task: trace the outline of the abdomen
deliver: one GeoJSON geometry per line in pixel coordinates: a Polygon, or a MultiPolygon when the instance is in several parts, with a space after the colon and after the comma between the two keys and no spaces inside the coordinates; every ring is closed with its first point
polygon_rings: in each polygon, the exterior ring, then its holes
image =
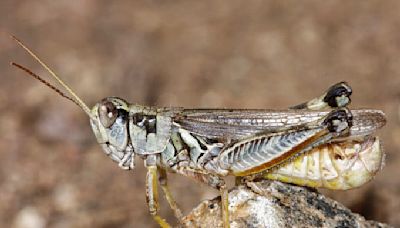
{"type": "Polygon", "coordinates": [[[337,190],[345,190],[358,187],[370,181],[383,166],[384,154],[380,144],[380,140],[376,137],[359,142],[349,142],[328,144],[314,149],[307,153],[296,158],[292,161],[280,166],[268,172],[263,176],[266,178],[299,185],[313,187],[320,187],[337,190]]]}

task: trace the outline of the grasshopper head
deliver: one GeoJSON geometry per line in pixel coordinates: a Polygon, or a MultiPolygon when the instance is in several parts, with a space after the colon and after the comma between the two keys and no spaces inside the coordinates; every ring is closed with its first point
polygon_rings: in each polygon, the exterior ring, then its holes
{"type": "Polygon", "coordinates": [[[128,124],[129,108],[129,104],[122,99],[114,97],[109,97],[102,100],[93,107],[91,111],[91,117],[90,122],[94,133],[98,142],[102,147],[105,153],[114,161],[118,163],[121,168],[126,169],[134,169],[134,154],[133,149],[129,142],[128,124]]]}
{"type": "Polygon", "coordinates": [[[94,106],[91,110],[88,107],[74,91],[54,72],[34,53],[24,44],[14,36],[12,37],[19,45],[45,68],[50,74],[71,96],[69,96],[63,92],[58,88],[23,66],[17,63],[11,62],[12,65],[24,71],[63,97],[71,101],[82,109],[87,114],[90,119],[91,126],[99,144],[103,147],[105,153],[115,161],[118,162],[119,166],[124,169],[134,169],[134,157],[133,148],[129,141],[128,126],[129,104],[122,99],[114,97],[105,98],[94,106]]]}

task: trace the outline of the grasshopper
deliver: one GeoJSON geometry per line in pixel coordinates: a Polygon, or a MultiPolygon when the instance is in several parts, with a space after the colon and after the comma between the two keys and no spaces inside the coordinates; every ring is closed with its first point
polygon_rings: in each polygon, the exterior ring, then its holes
{"type": "Polygon", "coordinates": [[[383,165],[383,151],[378,137],[373,134],[386,123],[385,115],[381,110],[359,109],[350,110],[347,107],[351,100],[352,89],[346,82],[341,82],[332,86],[319,97],[284,110],[250,109],[206,109],[162,108],[143,106],[129,103],[121,98],[113,97],[104,98],[91,109],[43,62],[17,38],[12,38],[43,66],[61,85],[72,97],[65,95],[60,90],[26,68],[16,63],[11,64],[25,71],[62,96],[79,106],[87,115],[96,138],[104,153],[125,170],[134,170],[136,158],[142,158],[147,169],[146,186],[149,212],[161,227],[171,227],[158,213],[158,182],[165,194],[166,198],[179,222],[183,215],[169,191],[167,180],[167,172],[177,173],[189,177],[206,184],[220,191],[222,206],[222,221],[224,227],[229,227],[228,192],[223,176],[235,176],[239,182],[260,179],[271,179],[313,187],[323,187],[331,189],[348,189],[358,187],[372,179],[376,173],[383,165]]]}

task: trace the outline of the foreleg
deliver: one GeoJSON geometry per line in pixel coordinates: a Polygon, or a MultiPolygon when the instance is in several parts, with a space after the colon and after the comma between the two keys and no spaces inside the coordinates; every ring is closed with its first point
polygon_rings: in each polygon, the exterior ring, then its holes
{"type": "Polygon", "coordinates": [[[150,155],[146,160],[146,161],[145,165],[147,169],[146,184],[146,197],[149,209],[150,214],[151,214],[156,222],[163,228],[167,228],[172,227],[158,214],[159,208],[158,194],[157,183],[157,167],[155,163],[155,156],[150,155]]]}

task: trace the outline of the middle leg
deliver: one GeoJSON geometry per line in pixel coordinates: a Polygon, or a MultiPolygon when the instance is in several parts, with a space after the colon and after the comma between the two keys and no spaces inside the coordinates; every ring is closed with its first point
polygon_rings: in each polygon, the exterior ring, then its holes
{"type": "Polygon", "coordinates": [[[193,169],[187,167],[176,170],[178,173],[191,178],[202,183],[204,183],[211,187],[215,188],[215,189],[219,190],[221,198],[221,209],[223,225],[224,228],[228,228],[230,227],[229,218],[229,212],[228,208],[229,204],[228,194],[228,190],[226,186],[225,181],[220,177],[216,175],[209,174],[203,173],[193,169]]]}
{"type": "Polygon", "coordinates": [[[176,218],[180,221],[182,220],[183,214],[181,210],[179,208],[170,191],[168,185],[167,178],[167,174],[165,169],[161,168],[159,168],[159,182],[161,187],[170,206],[173,211],[176,218]]]}

